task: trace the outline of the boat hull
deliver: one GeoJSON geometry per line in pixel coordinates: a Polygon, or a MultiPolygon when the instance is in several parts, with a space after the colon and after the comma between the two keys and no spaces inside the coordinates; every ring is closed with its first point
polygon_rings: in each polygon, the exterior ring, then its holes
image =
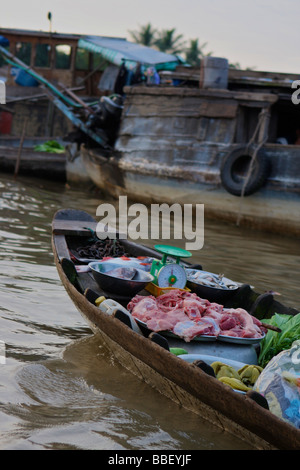
{"type": "Polygon", "coordinates": [[[143,86],[125,87],[124,107],[116,141],[111,154],[95,149],[82,148],[83,161],[92,180],[103,192],[115,197],[125,194],[135,202],[158,203],[205,204],[205,216],[275,232],[298,235],[300,226],[300,146],[276,144],[278,133],[283,132],[275,125],[280,116],[280,96],[269,89],[260,91],[237,91],[170,86],[151,87],[143,86]],[[246,194],[242,190],[249,167],[252,168],[249,187],[249,195],[241,197],[235,195],[238,186],[238,194],[246,194]],[[259,170],[249,165],[250,158],[254,154],[259,170]]]}
{"type": "Polygon", "coordinates": [[[0,171],[4,173],[17,173],[21,175],[30,176],[52,180],[66,182],[66,154],[64,153],[59,154],[43,152],[34,150],[35,145],[45,142],[45,138],[29,138],[24,140],[23,147],[20,143],[20,139],[8,137],[6,138],[2,137],[0,140],[0,171]]]}
{"type": "MultiPolygon", "coordinates": [[[[262,407],[245,394],[238,393],[207,374],[195,365],[182,360],[145,336],[136,332],[120,320],[103,312],[92,303],[86,296],[86,288],[80,287],[76,284],[76,279],[72,281],[63,266],[62,260],[66,259],[69,255],[67,238],[74,236],[78,243],[78,237],[90,237],[90,231],[86,226],[92,223],[91,219],[74,219],[74,211],[69,211],[69,218],[64,220],[61,216],[52,227],[52,245],[56,267],[63,285],[74,304],[93,331],[97,333],[103,342],[119,362],[127,369],[144,381],[175,402],[178,406],[182,406],[214,424],[223,430],[238,437],[257,449],[277,449],[288,450],[300,448],[300,432],[290,424],[278,418],[268,410],[262,407]]],[[[135,244],[137,251],[143,248],[135,244]]],[[[61,211],[63,217],[67,211],[61,211]]]]}
{"type": "Polygon", "coordinates": [[[300,184],[296,181],[287,184],[275,178],[269,180],[266,185],[254,194],[243,197],[238,197],[231,194],[222,187],[220,179],[220,164],[212,167],[207,166],[201,170],[196,171],[192,168],[188,168],[149,164],[151,160],[147,158],[135,159],[124,154],[120,156],[108,156],[102,153],[101,150],[87,149],[83,147],[81,151],[84,165],[89,176],[96,186],[100,188],[104,194],[117,198],[122,195],[126,195],[130,200],[143,203],[148,205],[154,203],[166,203],[170,205],[174,203],[187,204],[204,204],[205,217],[227,221],[239,225],[280,234],[298,236],[300,231],[300,184]]]}

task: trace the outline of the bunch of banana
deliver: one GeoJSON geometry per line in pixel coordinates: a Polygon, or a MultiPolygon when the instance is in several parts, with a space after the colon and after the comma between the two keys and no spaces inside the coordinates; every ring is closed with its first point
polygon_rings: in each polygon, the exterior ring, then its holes
{"type": "Polygon", "coordinates": [[[238,373],[243,383],[248,386],[253,386],[258,378],[263,369],[263,368],[257,365],[245,365],[243,368],[239,369],[238,373]]]}
{"type": "Polygon", "coordinates": [[[223,383],[230,386],[230,387],[234,389],[243,391],[248,392],[246,391],[251,390],[251,388],[247,387],[242,381],[233,377],[220,377],[219,380],[223,383]]]}
{"type": "Polygon", "coordinates": [[[262,370],[261,366],[253,365],[246,365],[237,371],[232,367],[219,361],[214,361],[211,365],[215,373],[217,379],[235,389],[245,391],[251,390],[262,370]]]}
{"type": "Polygon", "coordinates": [[[211,366],[214,370],[216,378],[221,379],[219,378],[225,377],[230,378],[234,378],[238,380],[240,380],[240,378],[238,372],[232,367],[226,364],[219,361],[216,361],[211,364],[211,366]]]}

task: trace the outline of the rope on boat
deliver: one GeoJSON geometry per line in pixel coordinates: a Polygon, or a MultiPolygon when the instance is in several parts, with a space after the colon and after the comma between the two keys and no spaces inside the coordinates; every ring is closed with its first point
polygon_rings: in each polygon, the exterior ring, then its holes
{"type": "MultiPolygon", "coordinates": [[[[262,147],[268,140],[268,133],[265,131],[263,136],[261,136],[251,158],[250,164],[248,170],[247,175],[243,184],[241,195],[240,203],[240,207],[236,223],[239,227],[241,217],[242,207],[243,200],[245,192],[245,188],[246,188],[251,176],[252,176],[255,162],[259,151],[262,147]]],[[[260,112],[258,118],[258,122],[252,137],[249,141],[246,147],[247,151],[255,142],[257,136],[262,129],[266,129],[266,122],[270,115],[270,107],[264,107],[260,112]]]]}

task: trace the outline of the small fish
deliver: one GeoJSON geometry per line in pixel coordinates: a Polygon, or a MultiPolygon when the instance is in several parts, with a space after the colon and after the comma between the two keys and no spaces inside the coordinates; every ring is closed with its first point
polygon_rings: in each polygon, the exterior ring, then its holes
{"type": "Polygon", "coordinates": [[[131,268],[119,267],[121,268],[116,268],[106,272],[105,274],[107,274],[110,276],[115,277],[119,279],[130,280],[134,277],[136,273],[136,269],[132,268],[131,268]]]}
{"type": "Polygon", "coordinates": [[[224,275],[222,274],[217,275],[203,271],[193,271],[189,273],[188,274],[188,280],[196,283],[202,285],[209,287],[217,287],[223,289],[233,288],[233,286],[228,287],[223,280],[224,275]]]}

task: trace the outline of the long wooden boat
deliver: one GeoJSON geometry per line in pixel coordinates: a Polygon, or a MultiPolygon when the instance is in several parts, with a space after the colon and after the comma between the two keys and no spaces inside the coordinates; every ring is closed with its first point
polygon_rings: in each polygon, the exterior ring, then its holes
{"type": "Polygon", "coordinates": [[[58,154],[39,151],[34,150],[35,146],[45,142],[46,138],[27,138],[22,141],[22,138],[18,138],[10,136],[1,136],[0,141],[0,171],[4,173],[17,173],[26,176],[30,176],[52,180],[66,182],[66,172],[67,158],[65,152],[58,154]]]}
{"type": "Polygon", "coordinates": [[[35,145],[42,144],[47,140],[58,140],[51,137],[48,139],[38,137],[30,138],[25,138],[21,146],[21,138],[9,136],[1,136],[0,141],[0,171],[4,173],[15,174],[46,179],[54,181],[66,182],[70,184],[83,185],[91,185],[93,184],[82,162],[80,152],[77,151],[76,144],[66,143],[64,152],[59,154],[55,153],[48,153],[44,151],[35,151],[35,145]]]}
{"type": "MultiPolygon", "coordinates": [[[[117,293],[108,294],[99,287],[90,272],[81,269],[88,260],[78,257],[78,246],[89,246],[92,233],[99,229],[95,220],[83,211],[65,209],[56,212],[52,224],[52,243],[55,262],[62,283],[73,302],[93,331],[97,332],[103,342],[120,363],[138,377],[178,404],[197,414],[215,425],[249,443],[253,448],[268,450],[276,449],[289,450],[300,450],[300,430],[274,415],[268,408],[259,403],[251,393],[238,393],[209,374],[195,364],[186,362],[171,352],[171,348],[181,346],[191,353],[195,353],[204,343],[193,341],[186,343],[178,339],[151,333],[147,327],[132,328],[131,317],[118,312],[110,316],[95,305],[95,299],[101,296],[112,299],[125,307],[130,299],[117,293]]],[[[259,318],[262,303],[265,316],[270,316],[275,312],[293,314],[299,313],[279,303],[270,295],[266,297],[257,293],[248,285],[241,285],[231,299],[227,301],[227,306],[239,306],[253,312],[259,318]]],[[[118,241],[129,256],[136,257],[142,256],[159,258],[159,254],[154,249],[123,239],[118,241]]],[[[149,295],[149,291],[142,291],[139,295],[149,295]]],[[[235,345],[237,353],[238,358],[239,345],[235,345]]]]}

